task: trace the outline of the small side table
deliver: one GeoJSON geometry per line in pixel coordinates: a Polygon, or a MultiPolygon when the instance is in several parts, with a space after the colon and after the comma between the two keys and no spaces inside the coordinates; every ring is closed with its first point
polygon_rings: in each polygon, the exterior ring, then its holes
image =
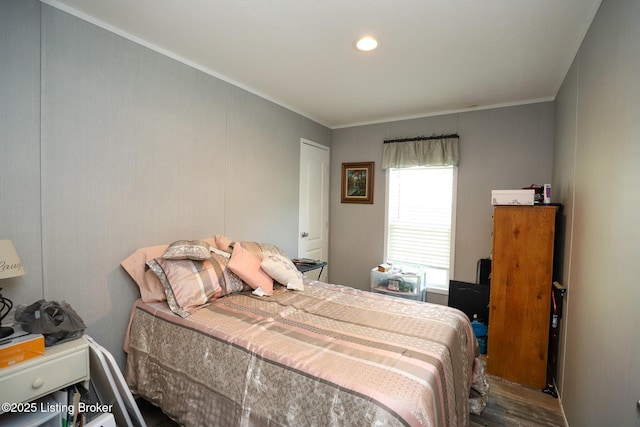
{"type": "Polygon", "coordinates": [[[88,389],[90,379],[89,348],[88,343],[82,338],[73,340],[45,348],[45,354],[0,369],[0,403],[14,403],[29,402],[73,384],[81,383],[88,389]]]}
{"type": "Polygon", "coordinates": [[[318,279],[320,279],[324,268],[328,263],[325,261],[320,261],[312,262],[302,261],[294,258],[293,262],[297,269],[304,274],[310,271],[321,269],[318,275],[318,279]]]}

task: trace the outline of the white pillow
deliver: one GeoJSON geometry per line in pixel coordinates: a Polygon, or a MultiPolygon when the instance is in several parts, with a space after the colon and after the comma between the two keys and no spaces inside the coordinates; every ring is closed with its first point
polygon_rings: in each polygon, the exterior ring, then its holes
{"type": "Polygon", "coordinates": [[[288,289],[299,290],[304,290],[303,279],[302,273],[298,270],[290,259],[284,256],[276,254],[265,254],[261,264],[262,269],[273,279],[277,282],[283,285],[286,285],[288,289]]]}

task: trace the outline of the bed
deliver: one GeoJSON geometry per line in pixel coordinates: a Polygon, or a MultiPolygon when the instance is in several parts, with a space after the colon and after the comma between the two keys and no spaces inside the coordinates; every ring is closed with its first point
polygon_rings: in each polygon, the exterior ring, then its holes
{"type": "MultiPolygon", "coordinates": [[[[147,266],[154,256],[148,250],[123,265],[140,286],[142,298],[133,304],[125,348],[127,355],[126,380],[132,392],[159,406],[165,413],[182,425],[354,426],[362,425],[397,426],[468,426],[470,412],[478,413],[486,404],[488,389],[475,338],[467,316],[456,309],[363,291],[348,287],[303,279],[293,287],[287,280],[273,281],[272,289],[260,292],[229,268],[230,258],[222,262],[215,272],[222,293],[187,313],[177,314],[171,294],[164,299],[159,291],[155,302],[149,294],[152,285],[138,283],[154,277],[150,269],[133,273],[132,262],[137,265],[143,258],[147,266]],[[226,282],[235,282],[236,290],[225,294],[226,282]]],[[[259,249],[255,255],[263,262],[268,256],[269,245],[255,244],[259,249]]]]}

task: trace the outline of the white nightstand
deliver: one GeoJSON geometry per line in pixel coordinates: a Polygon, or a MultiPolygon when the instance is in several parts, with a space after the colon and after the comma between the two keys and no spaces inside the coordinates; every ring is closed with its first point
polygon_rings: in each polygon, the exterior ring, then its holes
{"type": "MultiPolygon", "coordinates": [[[[84,387],[88,389],[90,377],[89,345],[82,337],[74,340],[45,348],[45,354],[4,368],[0,368],[0,403],[12,403],[29,402],[49,394],[55,391],[74,384],[83,383],[84,387]]],[[[0,414],[4,411],[0,410],[0,414]]]]}

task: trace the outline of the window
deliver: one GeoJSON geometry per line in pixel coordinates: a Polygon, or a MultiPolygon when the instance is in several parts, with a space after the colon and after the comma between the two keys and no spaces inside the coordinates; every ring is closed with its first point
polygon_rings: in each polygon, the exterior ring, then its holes
{"type": "Polygon", "coordinates": [[[452,166],[439,167],[391,168],[387,170],[388,184],[387,199],[386,261],[406,271],[421,269],[426,270],[426,285],[432,291],[447,291],[453,263],[453,254],[456,177],[458,168],[452,166]]]}

